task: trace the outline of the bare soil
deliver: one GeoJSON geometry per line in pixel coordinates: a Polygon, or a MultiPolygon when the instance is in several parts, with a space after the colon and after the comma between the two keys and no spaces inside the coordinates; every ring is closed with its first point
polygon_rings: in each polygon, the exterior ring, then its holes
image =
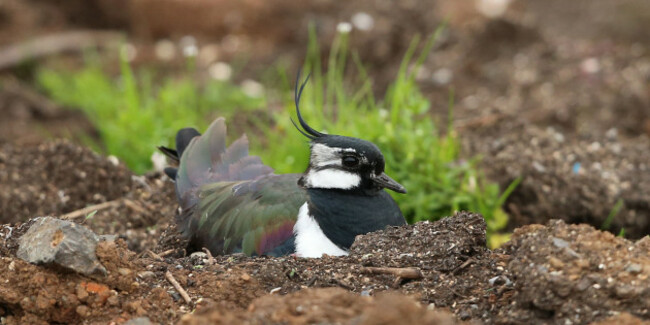
{"type": "MultiPolygon", "coordinates": [[[[297,68],[304,58],[308,21],[313,21],[325,55],[339,23],[362,11],[375,19],[370,31],[353,30],[351,40],[375,80],[374,87],[380,95],[394,76],[413,34],[429,34],[446,18],[449,26],[418,74],[419,84],[433,103],[433,117],[445,122],[450,87],[455,90],[454,125],[462,140],[466,159],[479,154],[487,177],[505,186],[519,176],[522,182],[506,203],[513,237],[501,250],[485,248],[485,224],[479,215],[463,212],[440,221],[389,229],[357,238],[350,256],[319,259],[220,257],[188,252],[173,223],[176,208],[173,184],[161,174],[133,175],[121,162],[100,155],[78,144],[98,137],[95,129],[81,113],[55,106],[31,87],[33,69],[49,60],[27,62],[2,72],[0,92],[0,320],[4,324],[123,324],[130,320],[166,324],[240,323],[447,324],[465,323],[638,324],[650,322],[650,239],[650,81],[649,4],[642,0],[515,1],[502,16],[491,20],[477,13],[473,3],[453,1],[402,1],[390,7],[386,1],[279,3],[272,6],[255,2],[219,3],[195,0],[190,6],[178,1],[90,1],[8,0],[0,3],[0,45],[16,44],[29,37],[79,29],[110,28],[126,31],[139,52],[134,63],[183,67],[183,57],[165,62],[154,55],[155,41],[163,37],[176,41],[187,33],[197,36],[201,48],[218,47],[218,61],[230,61],[249,53],[249,64],[243,69],[241,78],[260,75],[273,62],[297,68]],[[118,241],[99,244],[96,252],[109,275],[86,277],[56,268],[29,264],[15,257],[18,239],[38,216],[69,217],[100,234],[116,234],[118,241]],[[392,274],[376,274],[374,268],[416,269],[422,277],[407,280],[392,274]],[[623,203],[609,230],[617,234],[623,228],[629,240],[599,230],[618,201],[623,203]],[[188,293],[192,302],[187,303],[165,277],[168,270],[188,293]]],[[[208,75],[202,54],[197,62],[200,78],[208,75]]],[[[79,53],[68,56],[79,62],[79,53]]]]}
{"type": "Polygon", "coordinates": [[[615,215],[611,220],[610,231],[617,234],[623,229],[628,238],[640,238],[650,234],[650,139],[643,137],[627,142],[615,130],[599,136],[570,137],[551,127],[545,129],[523,123],[520,119],[513,118],[488,127],[477,127],[466,139],[466,147],[473,152],[481,152],[488,177],[500,183],[503,188],[518,177],[523,180],[507,201],[506,208],[511,216],[510,229],[532,223],[545,223],[548,219],[561,218],[570,223],[587,223],[599,228],[605,226],[608,216],[614,211],[615,215]],[[615,207],[619,199],[624,205],[616,212],[615,207]]]}

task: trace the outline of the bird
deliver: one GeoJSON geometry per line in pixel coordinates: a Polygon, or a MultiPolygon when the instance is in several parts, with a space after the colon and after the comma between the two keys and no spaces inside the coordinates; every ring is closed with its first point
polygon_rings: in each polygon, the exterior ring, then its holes
{"type": "Polygon", "coordinates": [[[202,135],[194,128],[182,128],[176,135],[176,149],[157,147],[166,155],[178,163],[178,167],[166,167],[165,172],[175,183],[175,188],[180,207],[176,219],[179,230],[189,243],[187,248],[191,251],[207,248],[214,256],[241,253],[250,256],[278,256],[291,255],[308,258],[348,255],[356,236],[394,226],[406,225],[406,221],[399,207],[385,189],[406,194],[406,188],[385,174],[385,159],[379,148],[373,142],[353,137],[318,132],[305,122],[299,108],[300,98],[310,76],[298,87],[300,76],[298,72],[294,97],[296,113],[300,126],[291,120],[297,130],[309,140],[310,153],[308,166],[303,174],[275,174],[272,168],[263,164],[260,157],[249,155],[247,138],[245,134],[227,146],[225,118],[217,118],[202,135]]]}

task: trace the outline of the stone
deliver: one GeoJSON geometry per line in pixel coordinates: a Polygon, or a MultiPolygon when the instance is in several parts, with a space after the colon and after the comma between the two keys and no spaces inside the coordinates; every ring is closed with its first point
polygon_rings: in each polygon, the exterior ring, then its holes
{"type": "Polygon", "coordinates": [[[67,269],[86,275],[90,275],[99,272],[106,275],[106,270],[98,260],[95,251],[99,237],[86,227],[72,222],[48,217],[38,217],[29,229],[19,240],[19,248],[17,252],[17,257],[33,264],[55,264],[67,269]]]}
{"type": "Polygon", "coordinates": [[[148,317],[138,317],[136,318],[131,319],[125,323],[123,324],[128,325],[149,325],[153,324],[148,317]]]}

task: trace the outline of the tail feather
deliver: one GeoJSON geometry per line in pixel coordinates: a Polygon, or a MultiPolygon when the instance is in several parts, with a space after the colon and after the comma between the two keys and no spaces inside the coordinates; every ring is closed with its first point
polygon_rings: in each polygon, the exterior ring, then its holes
{"type": "Polygon", "coordinates": [[[202,135],[196,129],[192,128],[185,128],[180,130],[179,130],[176,136],[176,145],[177,157],[181,157],[183,153],[193,138],[202,135]]]}
{"type": "Polygon", "coordinates": [[[177,168],[171,167],[165,167],[164,170],[165,174],[170,178],[173,180],[177,179],[176,178],[177,170],[177,168]]]}
{"type": "Polygon", "coordinates": [[[210,125],[204,134],[199,137],[193,137],[181,155],[180,176],[184,176],[188,179],[177,179],[177,182],[183,181],[188,183],[180,185],[182,187],[195,187],[199,185],[207,178],[207,174],[210,170],[212,166],[216,165],[220,162],[222,154],[226,151],[226,132],[225,119],[219,117],[210,125]]]}
{"type": "Polygon", "coordinates": [[[245,135],[241,135],[243,136],[238,139],[230,144],[221,158],[221,162],[219,170],[215,171],[216,173],[223,174],[229,173],[230,169],[235,166],[241,160],[247,157],[249,152],[248,147],[248,141],[245,135]]]}
{"type": "MultiPolygon", "coordinates": [[[[166,156],[173,161],[178,164],[183,153],[193,138],[201,135],[196,129],[192,128],[185,128],[178,131],[176,138],[176,150],[162,146],[158,146],[157,149],[159,150],[166,156]]],[[[177,168],[171,167],[167,167],[163,170],[167,176],[173,180],[177,179],[176,178],[177,172],[177,168]]]]}
{"type": "MultiPolygon", "coordinates": [[[[245,135],[226,147],[226,133],[227,129],[223,118],[218,118],[211,124],[203,135],[197,136],[198,132],[193,129],[183,129],[177,136],[177,150],[180,158],[180,162],[176,177],[176,185],[179,198],[196,193],[196,189],[205,184],[226,181],[252,180],[264,175],[273,174],[273,169],[264,165],[259,157],[249,155],[248,141],[245,135]],[[179,137],[188,142],[185,147],[180,145],[185,142],[179,141],[179,137]],[[185,132],[183,136],[179,134],[185,132]]],[[[196,201],[186,197],[191,203],[196,201]]]]}
{"type": "Polygon", "coordinates": [[[159,150],[166,156],[170,159],[176,162],[179,162],[179,155],[177,151],[173,149],[162,146],[158,146],[157,149],[159,150]]]}

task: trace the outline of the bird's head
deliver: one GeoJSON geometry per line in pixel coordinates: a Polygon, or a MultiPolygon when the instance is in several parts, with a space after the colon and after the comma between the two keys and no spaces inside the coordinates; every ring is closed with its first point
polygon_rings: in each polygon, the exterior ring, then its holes
{"type": "Polygon", "coordinates": [[[309,167],[299,181],[299,185],[306,188],[323,189],[331,189],[355,191],[370,193],[379,191],[385,188],[400,193],[406,193],[406,189],[400,184],[384,173],[385,163],[384,157],[379,148],[372,142],[352,137],[326,134],[317,131],[308,125],[302,117],[299,108],[299,100],[309,76],[299,88],[296,82],[295,106],[300,127],[294,122],[294,126],[305,136],[310,139],[310,158],[309,167]]]}

